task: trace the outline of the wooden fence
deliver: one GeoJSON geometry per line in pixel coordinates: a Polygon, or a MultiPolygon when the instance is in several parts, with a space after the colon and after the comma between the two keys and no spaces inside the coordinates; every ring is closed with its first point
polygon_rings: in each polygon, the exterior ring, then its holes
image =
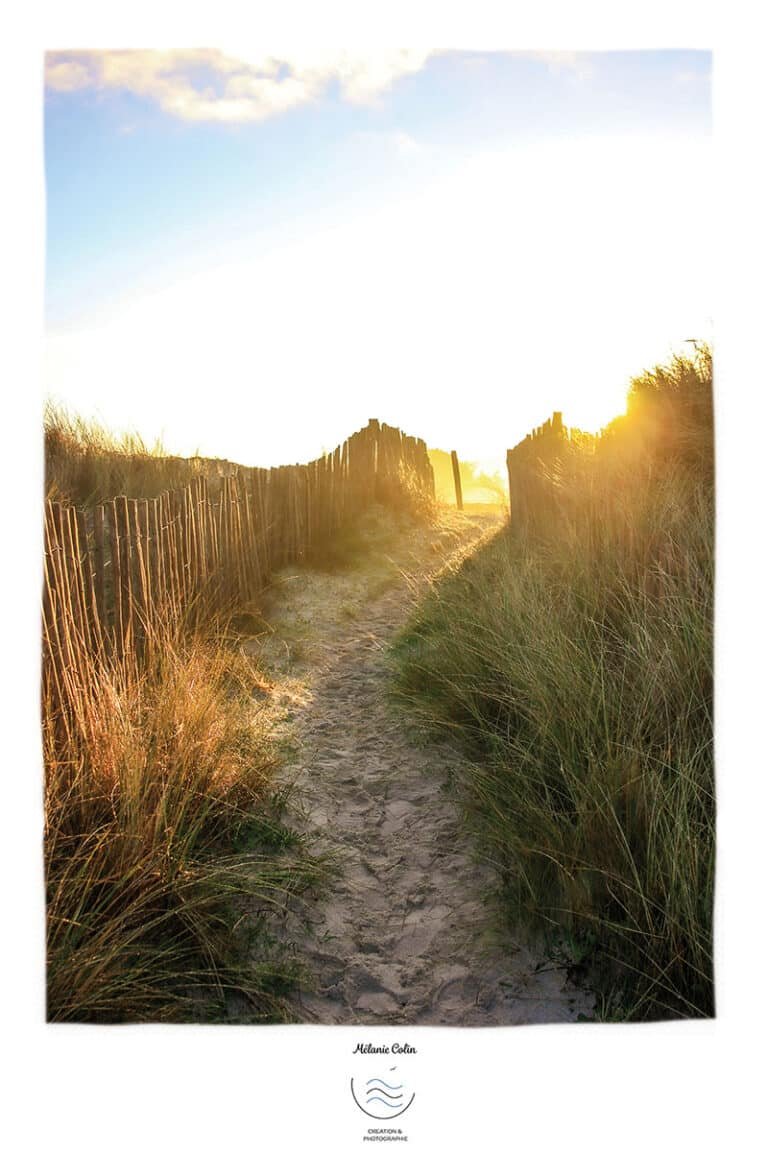
{"type": "Polygon", "coordinates": [[[86,687],[93,657],[109,653],[121,657],[141,650],[167,613],[195,615],[245,604],[256,595],[276,568],[319,555],[337,533],[375,502],[396,507],[434,499],[434,480],[425,442],[373,420],[334,451],[308,464],[265,469],[237,467],[213,486],[201,475],[183,488],[146,501],[119,497],[86,510],[47,500],[45,511],[45,553],[43,599],[43,683],[54,695],[54,703],[64,715],[76,712],[86,687]]]}
{"type": "Polygon", "coordinates": [[[583,450],[587,445],[593,446],[599,438],[575,429],[569,429],[563,423],[561,412],[555,411],[549,419],[534,429],[513,448],[508,450],[506,456],[509,488],[510,518],[518,524],[527,527],[546,505],[553,505],[557,499],[562,466],[568,452],[577,445],[583,450]]]}

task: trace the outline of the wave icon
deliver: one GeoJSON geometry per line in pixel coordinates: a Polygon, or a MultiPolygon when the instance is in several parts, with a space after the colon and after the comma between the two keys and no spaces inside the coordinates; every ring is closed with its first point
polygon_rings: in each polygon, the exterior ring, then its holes
{"type": "Polygon", "coordinates": [[[380,1077],[374,1077],[356,1085],[353,1077],[351,1081],[351,1090],[356,1103],[366,1115],[382,1120],[391,1119],[402,1114],[412,1103],[415,1093],[411,1093],[409,1098],[405,1084],[393,1083],[380,1077]]]}

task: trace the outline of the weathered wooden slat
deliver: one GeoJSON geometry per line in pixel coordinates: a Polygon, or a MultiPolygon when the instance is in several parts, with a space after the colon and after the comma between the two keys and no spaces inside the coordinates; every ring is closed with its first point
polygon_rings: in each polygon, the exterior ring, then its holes
{"type": "Polygon", "coordinates": [[[117,512],[117,524],[120,537],[120,553],[119,578],[123,616],[123,649],[125,653],[132,651],[135,633],[133,583],[132,575],[133,553],[131,535],[131,521],[127,497],[121,496],[116,500],[117,512]]]}
{"type": "Polygon", "coordinates": [[[201,593],[205,582],[205,572],[204,545],[202,535],[202,477],[196,477],[192,484],[190,491],[191,507],[191,527],[193,542],[194,566],[194,579],[196,596],[201,593]]]}
{"type": "Polygon", "coordinates": [[[155,568],[156,551],[152,535],[151,501],[147,500],[141,500],[138,506],[140,529],[142,538],[144,569],[147,592],[145,609],[147,625],[151,627],[154,621],[155,607],[157,600],[155,568]]]}
{"type": "Polygon", "coordinates": [[[83,554],[86,541],[81,542],[80,529],[81,520],[77,509],[69,507],[66,511],[67,533],[65,540],[65,553],[68,551],[73,595],[73,617],[75,625],[78,660],[84,668],[88,653],[95,650],[94,639],[91,634],[91,615],[89,605],[88,589],[83,554]]]}
{"type": "Polygon", "coordinates": [[[184,508],[187,562],[188,570],[188,589],[191,597],[196,596],[199,586],[199,568],[197,552],[197,544],[195,527],[193,486],[191,485],[184,489],[184,508]]]}
{"type": "Polygon", "coordinates": [[[212,504],[210,509],[209,520],[209,530],[210,534],[212,563],[214,571],[216,574],[217,585],[221,581],[221,559],[218,526],[218,505],[212,504]]]}
{"type": "Polygon", "coordinates": [[[44,565],[43,617],[44,639],[43,662],[43,689],[51,692],[54,715],[54,723],[66,738],[70,732],[70,709],[64,682],[64,674],[66,659],[64,630],[65,624],[63,615],[58,553],[61,547],[57,524],[57,509],[51,502],[46,502],[44,526],[44,544],[45,548],[44,565]]]}
{"type": "Polygon", "coordinates": [[[203,475],[198,480],[197,501],[197,530],[201,584],[205,589],[208,583],[210,571],[210,547],[208,521],[208,504],[207,481],[203,475]]]}
{"type": "Polygon", "coordinates": [[[235,581],[238,599],[246,599],[248,594],[248,585],[243,537],[240,505],[239,478],[233,476],[231,487],[231,515],[235,581]]]}
{"type": "Polygon", "coordinates": [[[114,603],[113,622],[113,631],[117,655],[120,659],[124,654],[125,618],[121,577],[121,548],[119,519],[117,505],[117,501],[113,500],[107,506],[106,510],[108,519],[110,536],[111,570],[113,598],[114,603]]]}
{"type": "Polygon", "coordinates": [[[221,586],[224,590],[224,596],[228,594],[231,581],[230,568],[230,559],[228,513],[229,504],[228,495],[228,478],[223,477],[219,499],[218,514],[219,560],[221,572],[221,586]]]}
{"type": "Polygon", "coordinates": [[[451,459],[455,491],[456,506],[459,511],[463,511],[463,500],[461,479],[460,470],[457,452],[454,450],[451,451],[451,459]]]}
{"type": "Polygon", "coordinates": [[[173,505],[170,491],[161,496],[163,509],[165,562],[169,593],[168,598],[168,604],[179,611],[182,604],[182,592],[178,560],[178,553],[173,505]]]}
{"type": "Polygon", "coordinates": [[[253,503],[252,490],[249,477],[244,477],[242,481],[242,516],[244,540],[244,556],[250,593],[255,593],[260,586],[257,543],[253,514],[253,503]]]}
{"type": "Polygon", "coordinates": [[[73,677],[75,682],[87,679],[87,672],[82,663],[82,604],[81,591],[78,585],[78,571],[75,567],[76,557],[71,527],[71,514],[69,508],[59,504],[57,508],[57,518],[56,531],[57,543],[56,554],[58,561],[57,582],[60,588],[65,662],[62,670],[65,678],[73,677]]]}
{"type": "Polygon", "coordinates": [[[150,626],[150,585],[147,567],[147,557],[146,553],[148,542],[142,528],[143,514],[138,500],[130,500],[127,505],[127,512],[130,518],[130,531],[132,536],[135,577],[133,584],[134,590],[136,638],[146,639],[150,626]]]}
{"type": "Polygon", "coordinates": [[[95,582],[95,594],[102,635],[106,633],[109,621],[106,595],[105,574],[107,559],[105,548],[105,510],[103,504],[98,504],[93,511],[93,524],[94,546],[93,558],[95,582]]]}
{"type": "Polygon", "coordinates": [[[187,545],[184,514],[184,497],[183,490],[171,492],[171,497],[173,512],[173,532],[175,553],[179,587],[179,606],[183,612],[189,602],[189,572],[187,558],[187,545]]]}
{"type": "MultiPolygon", "coordinates": [[[[90,651],[94,654],[101,654],[103,650],[103,637],[101,615],[99,607],[93,546],[94,540],[94,532],[89,532],[85,512],[79,509],[76,514],[78,534],[82,551],[82,569],[88,622],[90,651]]],[[[91,524],[95,523],[92,517],[91,524]]]]}
{"type": "Polygon", "coordinates": [[[161,506],[161,501],[156,497],[150,503],[150,510],[153,538],[154,574],[155,608],[155,618],[162,614],[168,592],[165,566],[161,506]]]}

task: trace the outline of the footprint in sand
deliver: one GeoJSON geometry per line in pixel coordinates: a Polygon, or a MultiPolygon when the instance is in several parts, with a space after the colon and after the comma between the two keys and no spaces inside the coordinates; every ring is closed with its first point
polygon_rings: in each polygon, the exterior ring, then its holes
{"type": "MultiPolygon", "coordinates": [[[[303,569],[286,573],[282,592],[274,598],[270,616],[277,635],[297,619],[313,622],[302,665],[289,673],[303,679],[302,689],[288,692],[292,718],[281,717],[281,729],[300,750],[295,782],[305,816],[302,827],[316,838],[318,848],[338,850],[342,864],[338,875],[307,918],[287,921],[285,932],[313,975],[315,990],[302,995],[296,1009],[299,1018],[320,1023],[491,1025],[573,1020],[594,1015],[594,996],[521,939],[502,938],[495,929],[487,897],[494,887],[494,874],[476,859],[451,797],[443,786],[446,768],[460,763],[460,753],[450,746],[415,746],[394,715],[388,696],[386,648],[409,614],[414,589],[450,556],[443,528],[402,530],[396,547],[376,567],[330,574],[303,569]],[[343,602],[357,606],[353,615],[338,611],[343,602]],[[381,577],[399,571],[399,580],[381,577]]],[[[490,529],[464,517],[452,534],[454,553],[484,536],[490,529]]],[[[272,667],[276,679],[289,674],[272,667]]]]}

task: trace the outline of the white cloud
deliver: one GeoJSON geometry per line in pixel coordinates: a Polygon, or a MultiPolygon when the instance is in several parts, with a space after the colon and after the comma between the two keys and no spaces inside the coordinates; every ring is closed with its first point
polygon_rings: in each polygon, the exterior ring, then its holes
{"type": "Polygon", "coordinates": [[[46,59],[46,85],[50,91],[69,92],[80,89],[125,90],[150,99],[171,115],[191,121],[240,122],[259,121],[316,99],[336,81],[345,99],[354,102],[370,102],[402,75],[420,70],[430,52],[416,49],[359,52],[266,54],[262,51],[201,49],[172,51],[144,50],[69,52],[50,52],[46,59]]]}
{"type": "Polygon", "coordinates": [[[67,92],[86,87],[90,81],[90,71],[82,62],[67,59],[61,60],[52,59],[49,55],[46,65],[46,85],[53,90],[67,92]]]}

